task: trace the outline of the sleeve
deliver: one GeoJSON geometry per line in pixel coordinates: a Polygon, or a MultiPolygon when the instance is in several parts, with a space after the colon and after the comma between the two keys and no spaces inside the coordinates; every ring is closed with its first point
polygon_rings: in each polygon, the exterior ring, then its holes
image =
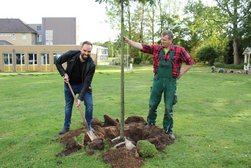
{"type": "Polygon", "coordinates": [[[90,86],[95,72],[95,69],[96,67],[94,63],[87,73],[86,77],[84,81],[83,87],[80,92],[78,98],[78,99],[82,101],[84,100],[84,96],[87,91],[88,90],[90,86]]]}
{"type": "Polygon", "coordinates": [[[154,45],[150,45],[142,44],[143,48],[141,51],[145,53],[152,54],[153,54],[154,50],[154,45]]]}
{"type": "Polygon", "coordinates": [[[61,65],[66,62],[70,59],[78,52],[80,51],[69,50],[71,51],[68,51],[62,55],[57,59],[55,64],[61,76],[64,76],[65,72],[66,74],[64,67],[61,65]]]}
{"type": "Polygon", "coordinates": [[[72,51],[69,51],[67,52],[62,55],[57,59],[55,64],[57,68],[59,73],[60,73],[61,76],[64,76],[65,72],[65,70],[63,66],[61,65],[67,61],[71,52],[72,51]]]}
{"type": "Polygon", "coordinates": [[[182,61],[186,63],[186,65],[191,65],[195,63],[191,56],[190,56],[186,50],[182,47],[179,49],[181,49],[181,53],[180,51],[181,55],[180,53],[182,61]]]}

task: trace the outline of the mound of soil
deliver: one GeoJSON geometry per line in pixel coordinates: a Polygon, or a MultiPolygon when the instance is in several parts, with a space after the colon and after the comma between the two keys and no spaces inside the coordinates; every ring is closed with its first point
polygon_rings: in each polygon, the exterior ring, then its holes
{"type": "Polygon", "coordinates": [[[119,149],[112,149],[108,151],[108,152],[103,155],[103,159],[105,163],[112,164],[110,165],[114,168],[138,168],[143,165],[143,159],[139,157],[137,152],[136,148],[135,148],[131,150],[127,150],[126,148],[123,148],[119,149]]]}
{"type": "MultiPolygon", "coordinates": [[[[137,152],[137,147],[130,150],[124,146],[114,148],[113,139],[120,136],[120,125],[118,119],[113,119],[107,115],[104,115],[104,122],[94,119],[93,123],[93,127],[98,138],[91,141],[90,137],[86,133],[86,129],[82,128],[72,130],[61,136],[57,139],[60,143],[64,144],[64,149],[56,156],[65,156],[77,151],[84,147],[87,147],[87,153],[91,154],[94,153],[94,150],[103,150],[106,142],[110,148],[107,152],[103,154],[103,159],[105,163],[111,164],[113,168],[119,168],[124,167],[137,168],[143,165],[143,160],[137,152]]],[[[168,135],[164,133],[163,129],[156,126],[153,126],[149,128],[145,128],[146,122],[142,117],[136,116],[132,116],[125,119],[124,131],[124,135],[132,144],[136,145],[139,140],[147,140],[153,144],[154,144],[157,149],[161,151],[168,145],[174,142],[174,141],[170,139],[168,135]]]]}

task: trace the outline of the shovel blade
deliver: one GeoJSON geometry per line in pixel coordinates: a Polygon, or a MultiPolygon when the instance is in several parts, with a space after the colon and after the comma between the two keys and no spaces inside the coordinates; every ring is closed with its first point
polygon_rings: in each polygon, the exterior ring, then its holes
{"type": "Polygon", "coordinates": [[[98,138],[93,131],[87,131],[87,134],[91,141],[92,141],[98,138]]]}

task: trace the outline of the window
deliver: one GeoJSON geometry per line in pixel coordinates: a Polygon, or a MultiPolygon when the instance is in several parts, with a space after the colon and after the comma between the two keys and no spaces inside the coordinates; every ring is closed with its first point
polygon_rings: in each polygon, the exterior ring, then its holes
{"type": "Polygon", "coordinates": [[[29,53],[28,56],[28,62],[30,65],[35,64],[37,64],[37,54],[35,53],[29,53]]]}
{"type": "Polygon", "coordinates": [[[53,45],[53,30],[46,30],[45,32],[46,38],[45,36],[46,45],[53,45]]]}
{"type": "Polygon", "coordinates": [[[11,34],[12,40],[15,40],[16,38],[16,34],[11,34]]]}
{"type": "Polygon", "coordinates": [[[17,53],[16,56],[16,63],[17,65],[21,65],[25,64],[24,59],[24,54],[20,53],[17,53]]]}
{"type": "Polygon", "coordinates": [[[40,25],[38,26],[37,27],[37,31],[41,31],[41,29],[42,29],[40,25]]]}
{"type": "Polygon", "coordinates": [[[37,38],[37,42],[42,42],[42,35],[38,35],[37,38]]]}
{"type": "Polygon", "coordinates": [[[6,33],[1,33],[0,36],[7,37],[11,37],[13,35],[6,33]]]}
{"type": "Polygon", "coordinates": [[[47,53],[41,53],[41,65],[48,65],[49,63],[49,54],[47,53]]]}
{"type": "Polygon", "coordinates": [[[27,38],[25,33],[23,34],[22,35],[22,40],[26,40],[27,38]]]}
{"type": "Polygon", "coordinates": [[[63,54],[61,53],[53,53],[54,63],[55,64],[57,59],[63,54]]]}
{"type": "Polygon", "coordinates": [[[102,50],[101,48],[101,53],[104,54],[108,54],[108,49],[103,48],[102,50]]]}
{"type": "Polygon", "coordinates": [[[4,64],[7,65],[11,65],[12,63],[12,54],[8,53],[5,53],[3,54],[4,58],[4,64]]]}

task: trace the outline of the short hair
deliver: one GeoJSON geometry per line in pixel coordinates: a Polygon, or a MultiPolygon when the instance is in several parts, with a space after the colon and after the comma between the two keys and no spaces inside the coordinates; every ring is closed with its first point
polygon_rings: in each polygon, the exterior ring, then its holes
{"type": "Polygon", "coordinates": [[[85,44],[93,46],[93,44],[89,41],[84,41],[81,46],[83,47],[85,44]]]}
{"type": "Polygon", "coordinates": [[[168,35],[170,41],[171,40],[173,39],[173,33],[170,31],[164,31],[162,34],[162,36],[164,36],[168,35]]]}

